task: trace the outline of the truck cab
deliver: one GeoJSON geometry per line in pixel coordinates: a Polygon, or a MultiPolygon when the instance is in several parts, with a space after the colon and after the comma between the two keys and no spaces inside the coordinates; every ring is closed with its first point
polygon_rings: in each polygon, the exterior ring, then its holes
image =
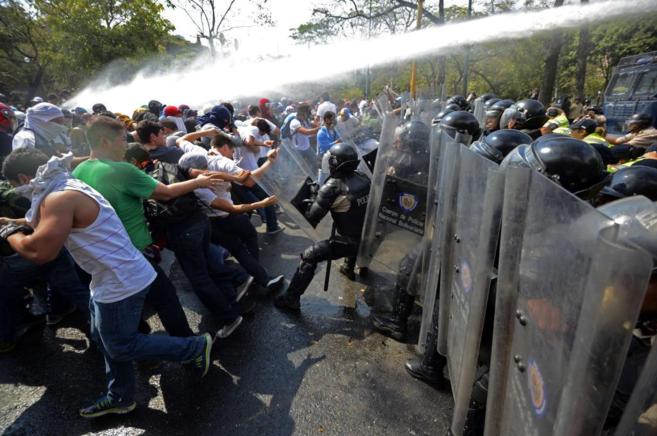
{"type": "Polygon", "coordinates": [[[657,51],[641,54],[622,58],[612,73],[612,77],[605,91],[603,108],[607,121],[607,132],[614,134],[619,134],[623,132],[625,122],[632,114],[645,112],[653,116],[653,125],[657,128],[657,51]]]}

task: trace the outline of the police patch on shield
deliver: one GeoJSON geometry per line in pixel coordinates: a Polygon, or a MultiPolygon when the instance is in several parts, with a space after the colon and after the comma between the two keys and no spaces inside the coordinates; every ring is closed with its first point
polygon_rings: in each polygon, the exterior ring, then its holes
{"type": "Polygon", "coordinates": [[[419,202],[414,194],[406,192],[401,192],[399,195],[399,206],[405,211],[409,213],[416,209],[419,203],[419,202]]]}
{"type": "Polygon", "coordinates": [[[544,379],[538,366],[534,359],[529,359],[528,371],[527,375],[532,404],[534,410],[537,415],[542,416],[545,411],[547,402],[544,379]]]}

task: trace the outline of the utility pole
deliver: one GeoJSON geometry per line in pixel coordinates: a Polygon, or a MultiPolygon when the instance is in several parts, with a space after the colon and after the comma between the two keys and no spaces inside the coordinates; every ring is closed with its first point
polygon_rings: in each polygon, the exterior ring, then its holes
{"type": "MultiPolygon", "coordinates": [[[[463,90],[462,95],[467,98],[468,84],[469,62],[470,50],[469,46],[465,48],[464,66],[463,73],[463,90]]],[[[469,20],[472,15],[472,6],[473,0],[468,0],[468,5],[467,16],[469,20]]]]}
{"type": "MultiPolygon", "coordinates": [[[[416,99],[417,91],[416,81],[417,71],[417,65],[414,59],[411,66],[411,70],[410,89],[411,97],[414,101],[416,99]]],[[[424,0],[418,0],[417,14],[416,21],[416,30],[419,30],[421,27],[421,22],[423,11],[423,6],[424,0]]]]}

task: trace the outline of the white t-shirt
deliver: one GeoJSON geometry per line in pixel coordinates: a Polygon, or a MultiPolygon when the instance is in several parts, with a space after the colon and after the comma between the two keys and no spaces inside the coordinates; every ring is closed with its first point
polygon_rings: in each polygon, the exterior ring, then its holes
{"type": "Polygon", "coordinates": [[[304,127],[299,120],[296,118],[290,122],[290,130],[295,148],[300,151],[304,151],[310,149],[310,136],[299,133],[296,132],[300,127],[304,127]]]}
{"type": "Polygon", "coordinates": [[[208,208],[203,208],[205,214],[209,217],[219,217],[227,215],[225,212],[212,208],[211,205],[214,200],[217,196],[213,191],[207,188],[194,189],[194,193],[201,202],[205,204],[208,208]]]}
{"type": "Polygon", "coordinates": [[[337,106],[333,103],[329,101],[326,101],[319,104],[317,110],[317,116],[319,116],[320,120],[322,120],[325,113],[329,111],[334,112],[332,113],[337,114],[337,106]]]}
{"type": "MultiPolygon", "coordinates": [[[[245,146],[243,147],[237,147],[235,150],[234,158],[236,165],[245,170],[252,171],[256,170],[258,167],[257,161],[260,156],[264,148],[266,157],[267,147],[259,147],[258,152],[253,152],[245,146]]],[[[268,135],[260,135],[259,130],[256,126],[247,126],[243,127],[239,127],[238,130],[243,141],[246,143],[250,136],[259,142],[263,142],[270,139],[268,135]]]]}
{"type": "MultiPolygon", "coordinates": [[[[234,161],[223,156],[212,156],[208,158],[208,170],[213,171],[222,172],[233,175],[239,175],[242,171],[242,169],[238,167],[234,161]]],[[[230,192],[231,184],[232,183],[223,181],[211,189],[217,197],[229,201],[232,205],[232,200],[230,192]]],[[[217,216],[226,216],[230,213],[222,211],[217,211],[217,216]]]]}

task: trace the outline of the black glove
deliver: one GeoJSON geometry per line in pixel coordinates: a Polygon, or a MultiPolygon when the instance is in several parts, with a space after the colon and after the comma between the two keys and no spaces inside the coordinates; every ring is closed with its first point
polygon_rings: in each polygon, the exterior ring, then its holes
{"type": "Polygon", "coordinates": [[[13,222],[4,225],[0,227],[0,239],[6,241],[8,237],[15,233],[20,232],[26,234],[31,234],[33,231],[33,229],[25,225],[21,224],[17,224],[13,222]]]}

